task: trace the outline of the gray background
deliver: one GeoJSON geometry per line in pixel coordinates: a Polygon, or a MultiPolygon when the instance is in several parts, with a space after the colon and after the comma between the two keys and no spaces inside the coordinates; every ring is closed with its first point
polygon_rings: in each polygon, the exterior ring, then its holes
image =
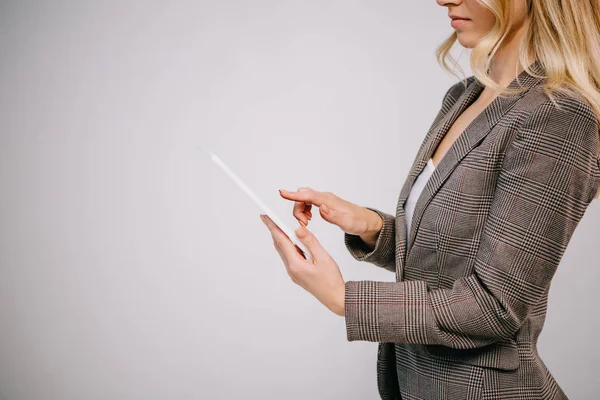
{"type": "MultiPolygon", "coordinates": [[[[303,185],[335,193],[350,201],[394,213],[397,197],[418,147],[441,104],[442,95],[457,78],[444,72],[435,61],[434,48],[452,32],[446,10],[434,2],[368,1],[204,1],[183,3],[118,1],[93,3],[19,0],[0,4],[0,393],[4,400],[51,399],[365,399],[376,399],[376,342],[347,342],[344,321],[290,280],[254,205],[222,172],[193,146],[200,142],[213,150],[293,227],[292,204],[279,197],[277,188],[293,190],[303,185]]],[[[574,399],[590,399],[600,391],[600,383],[591,367],[599,363],[597,295],[592,294],[599,282],[597,243],[600,202],[595,202],[581,222],[553,281],[546,324],[539,343],[539,353],[565,392],[574,399]]],[[[352,259],[343,244],[343,232],[321,220],[317,212],[309,227],[338,262],[346,280],[394,280],[394,274],[352,259]]],[[[468,75],[468,51],[457,45],[454,52],[468,75]]]]}

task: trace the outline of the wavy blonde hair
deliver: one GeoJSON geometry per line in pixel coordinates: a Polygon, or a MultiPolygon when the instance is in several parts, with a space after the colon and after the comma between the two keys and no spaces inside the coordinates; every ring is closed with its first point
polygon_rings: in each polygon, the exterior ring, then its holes
{"type": "MultiPolygon", "coordinates": [[[[528,68],[536,58],[546,69],[544,91],[554,102],[553,92],[560,92],[582,98],[589,103],[600,122],[600,2],[596,0],[529,0],[529,7],[525,30],[519,46],[519,64],[530,74],[540,77],[528,68]]],[[[470,61],[473,74],[480,82],[494,90],[498,95],[518,93],[525,89],[507,89],[495,83],[488,75],[491,60],[502,44],[514,23],[512,16],[516,15],[514,0],[476,0],[488,9],[497,17],[494,26],[473,48],[470,61]]],[[[458,66],[457,61],[450,55],[450,51],[457,39],[457,34],[455,30],[436,50],[437,61],[444,69],[460,79],[465,79],[456,74],[448,64],[447,59],[452,60],[454,66],[458,66]]],[[[600,188],[594,198],[600,198],[600,188]]],[[[515,75],[518,71],[518,65],[515,65],[515,75]]],[[[600,139],[600,126],[598,134],[600,139]]]]}

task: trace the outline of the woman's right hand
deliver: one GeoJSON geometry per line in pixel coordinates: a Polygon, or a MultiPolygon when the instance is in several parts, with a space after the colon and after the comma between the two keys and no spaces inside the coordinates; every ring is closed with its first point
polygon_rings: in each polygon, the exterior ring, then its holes
{"type": "Polygon", "coordinates": [[[381,228],[381,217],[373,211],[347,201],[330,192],[320,192],[307,187],[303,187],[294,192],[280,190],[280,194],[283,198],[294,201],[293,215],[302,225],[307,226],[308,222],[312,217],[311,209],[313,204],[318,207],[322,218],[326,221],[338,226],[343,231],[347,233],[356,235],[377,234],[381,228]]]}

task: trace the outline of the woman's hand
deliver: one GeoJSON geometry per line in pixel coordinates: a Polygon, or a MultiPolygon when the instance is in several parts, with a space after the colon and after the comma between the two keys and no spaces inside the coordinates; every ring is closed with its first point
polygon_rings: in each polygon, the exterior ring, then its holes
{"type": "Polygon", "coordinates": [[[296,229],[295,233],[301,241],[309,250],[312,258],[307,260],[300,250],[278,226],[267,216],[261,214],[261,219],[270,231],[273,239],[273,243],[281,258],[293,282],[299,285],[318,299],[324,305],[337,315],[344,316],[345,290],[345,284],[340,269],[335,261],[321,245],[313,234],[305,227],[301,226],[296,229]]]}
{"type": "Polygon", "coordinates": [[[293,215],[305,228],[312,217],[311,209],[313,204],[319,207],[320,215],[324,220],[337,226],[347,233],[357,235],[364,235],[371,232],[375,235],[381,228],[381,218],[374,212],[365,208],[345,200],[330,192],[321,192],[305,187],[300,187],[297,192],[291,192],[280,189],[280,194],[283,198],[294,201],[293,215]]]}

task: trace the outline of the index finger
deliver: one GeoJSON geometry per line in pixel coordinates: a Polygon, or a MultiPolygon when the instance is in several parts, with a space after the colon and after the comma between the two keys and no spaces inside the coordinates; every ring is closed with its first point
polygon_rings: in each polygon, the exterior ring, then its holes
{"type": "Polygon", "coordinates": [[[319,207],[325,202],[326,198],[326,192],[322,192],[309,188],[305,190],[301,191],[287,191],[279,188],[280,195],[285,198],[290,200],[301,201],[309,202],[319,207]]]}

